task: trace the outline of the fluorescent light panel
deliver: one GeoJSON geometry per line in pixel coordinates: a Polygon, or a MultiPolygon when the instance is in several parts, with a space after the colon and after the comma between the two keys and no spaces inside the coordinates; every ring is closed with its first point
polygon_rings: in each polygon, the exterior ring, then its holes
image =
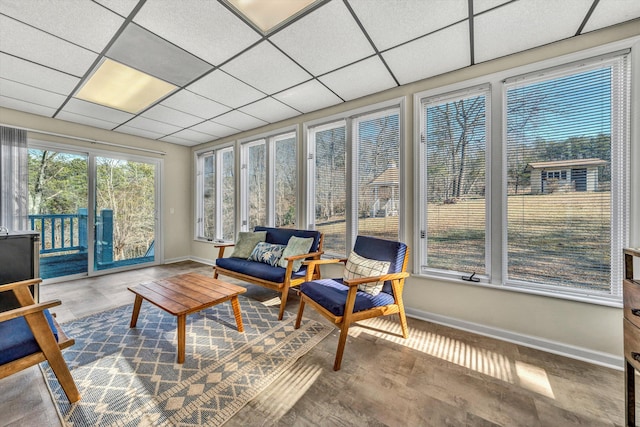
{"type": "Polygon", "coordinates": [[[96,70],[84,84],[75,96],[77,98],[130,113],[136,114],[176,89],[176,86],[109,59],[105,59],[96,70]]]}
{"type": "Polygon", "coordinates": [[[232,5],[241,13],[261,30],[266,33],[307,8],[317,0],[272,0],[268,1],[260,0],[226,0],[232,5]]]}

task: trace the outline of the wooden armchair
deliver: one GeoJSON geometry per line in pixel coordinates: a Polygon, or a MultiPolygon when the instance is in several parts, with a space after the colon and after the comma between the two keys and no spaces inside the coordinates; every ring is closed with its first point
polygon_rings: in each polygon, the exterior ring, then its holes
{"type": "Polygon", "coordinates": [[[68,399],[72,403],[80,400],[80,395],[66,363],[62,355],[61,350],[74,344],[74,340],[67,337],[58,326],[48,309],[61,304],[59,300],[36,304],[29,290],[29,286],[39,283],[42,279],[33,279],[18,282],[0,285],[0,296],[5,292],[13,291],[20,307],[6,311],[0,312],[0,379],[47,360],[61,385],[68,399]]]}
{"type": "Polygon", "coordinates": [[[341,262],[345,263],[345,272],[342,278],[313,280],[310,273],[300,287],[300,303],[295,328],[299,328],[306,303],[311,306],[340,329],[340,335],[333,370],[339,370],[351,323],[370,318],[398,313],[403,337],[408,338],[408,330],[402,295],[405,279],[410,274],[406,272],[410,249],[403,243],[364,236],[358,236],[352,253],[348,259],[331,259],[305,261],[308,266],[307,272],[315,271],[317,265],[341,262]]]}

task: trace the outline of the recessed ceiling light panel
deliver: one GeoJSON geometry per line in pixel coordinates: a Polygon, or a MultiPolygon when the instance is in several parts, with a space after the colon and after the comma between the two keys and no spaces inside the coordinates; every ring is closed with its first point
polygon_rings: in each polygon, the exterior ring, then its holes
{"type": "Polygon", "coordinates": [[[131,113],[136,114],[178,88],[174,85],[109,59],[105,59],[88,79],[76,94],[75,97],[80,99],[131,113]]]}
{"type": "Polygon", "coordinates": [[[268,1],[260,0],[225,0],[261,30],[265,34],[297,15],[310,6],[318,0],[272,0],[268,1]]]}

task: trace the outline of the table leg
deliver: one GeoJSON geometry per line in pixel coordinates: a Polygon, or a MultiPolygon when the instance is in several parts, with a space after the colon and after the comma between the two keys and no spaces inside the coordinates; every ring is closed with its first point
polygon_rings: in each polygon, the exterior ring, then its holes
{"type": "Polygon", "coordinates": [[[131,319],[130,324],[130,328],[134,328],[136,326],[143,298],[139,295],[136,294],[133,310],[131,319]]]}
{"type": "Polygon", "coordinates": [[[244,332],[243,324],[242,320],[240,307],[239,302],[239,300],[237,296],[235,296],[231,298],[231,302],[237,326],[239,332],[244,332]]]}
{"type": "Polygon", "coordinates": [[[186,336],[186,315],[177,315],[177,341],[178,350],[177,363],[184,363],[185,356],[186,336]]]}

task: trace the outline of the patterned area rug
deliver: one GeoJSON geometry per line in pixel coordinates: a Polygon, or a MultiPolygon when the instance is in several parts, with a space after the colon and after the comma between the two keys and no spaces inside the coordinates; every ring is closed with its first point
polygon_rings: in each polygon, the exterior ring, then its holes
{"type": "Polygon", "coordinates": [[[176,318],[144,301],[135,330],[129,328],[132,304],[64,324],[64,331],[76,340],[76,344],[63,352],[82,397],[78,403],[70,405],[47,363],[41,365],[62,419],[69,426],[138,426],[142,425],[165,426],[216,426],[224,423],[293,364],[297,360],[331,332],[332,327],[305,318],[299,330],[294,330],[295,316],[287,312],[282,321],[277,321],[278,307],[267,307],[256,301],[239,296],[245,332],[238,333],[231,304],[227,302],[187,316],[186,356],[184,365],[176,364],[176,318]]]}

